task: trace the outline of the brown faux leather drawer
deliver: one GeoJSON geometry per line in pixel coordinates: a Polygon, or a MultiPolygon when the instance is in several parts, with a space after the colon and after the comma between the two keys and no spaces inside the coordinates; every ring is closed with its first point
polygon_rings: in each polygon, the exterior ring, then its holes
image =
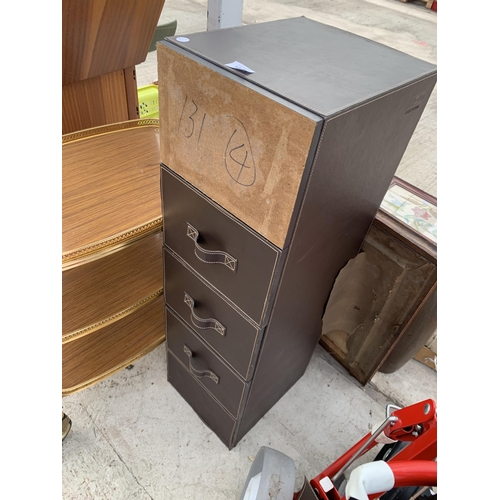
{"type": "Polygon", "coordinates": [[[221,440],[228,448],[232,447],[232,438],[236,423],[227,412],[202,385],[197,379],[190,374],[183,364],[168,350],[167,356],[168,370],[168,380],[172,385],[193,409],[201,419],[221,440]]]}
{"type": "Polygon", "coordinates": [[[220,358],[216,355],[193,333],[176,317],[167,309],[166,315],[167,333],[167,345],[169,350],[181,361],[191,374],[196,377],[199,381],[227,410],[233,417],[237,418],[244,393],[247,388],[247,384],[240,380],[220,358]]]}
{"type": "Polygon", "coordinates": [[[164,249],[165,276],[164,281],[164,294],[167,305],[181,318],[201,337],[234,369],[245,379],[249,378],[251,371],[259,330],[247,321],[193,273],[188,270],[181,262],[164,249]]]}
{"type": "Polygon", "coordinates": [[[239,221],[185,182],[162,165],[161,173],[164,243],[177,254],[214,287],[258,324],[262,322],[266,307],[270,287],[275,274],[277,262],[281,252],[256,233],[250,230],[239,221]]]}

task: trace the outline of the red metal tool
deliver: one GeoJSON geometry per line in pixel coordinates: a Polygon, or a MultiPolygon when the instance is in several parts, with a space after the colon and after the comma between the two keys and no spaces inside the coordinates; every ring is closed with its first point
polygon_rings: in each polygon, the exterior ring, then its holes
{"type": "Polygon", "coordinates": [[[429,399],[404,408],[388,405],[386,413],[386,419],[370,433],[364,436],[338,459],[310,481],[305,480],[300,491],[294,492],[295,478],[295,465],[292,459],[279,451],[263,446],[258,452],[247,477],[240,500],[372,500],[388,498],[395,500],[420,500],[434,495],[430,488],[437,485],[437,426],[436,403],[429,399]],[[356,460],[381,443],[384,445],[374,460],[359,466],[350,471],[348,481],[345,474],[356,460]]]}
{"type": "MultiPolygon", "coordinates": [[[[368,483],[371,479],[369,474],[378,479],[386,473],[388,480],[392,477],[394,481],[391,488],[406,486],[437,486],[437,421],[436,404],[431,398],[404,408],[398,408],[390,405],[387,410],[387,419],[372,432],[366,435],[346,452],[323,471],[309,482],[319,500],[346,500],[350,496],[346,487],[347,496],[341,496],[335,485],[342,477],[346,470],[360,457],[380,443],[409,443],[404,448],[387,460],[388,470],[383,471],[380,464],[371,467],[374,473],[370,473],[370,463],[364,470],[364,481],[368,483]]],[[[375,500],[388,490],[382,491],[372,491],[366,498],[375,500]]],[[[301,493],[297,492],[294,497],[295,500],[301,498],[301,493]]]]}

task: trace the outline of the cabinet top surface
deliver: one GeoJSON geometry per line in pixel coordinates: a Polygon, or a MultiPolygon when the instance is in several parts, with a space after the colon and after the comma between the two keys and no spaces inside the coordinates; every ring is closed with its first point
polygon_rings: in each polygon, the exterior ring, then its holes
{"type": "Polygon", "coordinates": [[[368,39],[306,18],[301,17],[213,31],[203,32],[167,39],[172,43],[204,58],[314,112],[324,116],[334,115],[342,110],[385,93],[393,89],[434,74],[437,70],[434,65],[368,39]],[[224,66],[237,61],[255,72],[248,74],[224,66]]]}

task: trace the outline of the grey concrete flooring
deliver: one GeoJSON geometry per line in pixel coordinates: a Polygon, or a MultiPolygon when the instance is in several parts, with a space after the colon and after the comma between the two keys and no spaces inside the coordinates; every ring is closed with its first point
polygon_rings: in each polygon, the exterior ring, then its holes
{"type": "MultiPolygon", "coordinates": [[[[313,478],[384,418],[385,406],[389,401],[407,404],[429,398],[437,400],[435,372],[414,360],[404,366],[392,382],[389,375],[362,388],[318,345],[306,373],[243,439],[236,447],[229,451],[195,414],[184,400],[166,380],[166,351],[164,343],[147,356],[136,362],[130,370],[124,370],[94,386],[63,399],[63,410],[73,419],[73,426],[62,447],[62,486],[64,499],[113,500],[153,499],[158,500],[191,499],[209,500],[238,499],[253,458],[262,445],[277,449],[290,456],[296,464],[296,488],[300,486],[304,477],[313,478]]],[[[373,458],[373,453],[357,463],[373,458]]]]}
{"type": "MultiPolygon", "coordinates": [[[[297,487],[304,476],[315,476],[382,419],[387,402],[405,405],[430,397],[437,400],[436,372],[413,360],[393,374],[378,374],[363,388],[319,346],[302,378],[265,416],[233,450],[229,451],[195,414],[167,381],[165,344],[136,362],[130,370],[124,370],[93,386],[63,399],[62,408],[73,419],[73,426],[62,447],[62,490],[64,500],[105,500],[238,499],[253,458],[262,445],[279,449],[293,458],[297,469],[297,487]]],[[[426,10],[422,2],[402,3],[397,0],[283,0],[279,1],[245,0],[243,18],[244,24],[303,15],[370,38],[431,62],[436,63],[436,13],[426,10]]],[[[398,170],[397,175],[436,196],[436,90],[432,96],[398,170]]],[[[177,35],[206,29],[206,2],[202,0],[167,0],[159,24],[175,19],[178,23],[177,35]]],[[[157,80],[156,55],[154,51],[137,69],[138,87],[157,80]]]]}

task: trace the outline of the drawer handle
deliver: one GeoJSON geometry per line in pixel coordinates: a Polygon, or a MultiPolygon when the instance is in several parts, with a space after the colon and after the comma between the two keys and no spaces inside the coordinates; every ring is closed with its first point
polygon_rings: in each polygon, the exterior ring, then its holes
{"type": "Polygon", "coordinates": [[[210,318],[206,319],[201,318],[196,315],[194,311],[194,308],[196,304],[194,300],[188,293],[184,292],[184,303],[187,304],[190,309],[191,314],[190,318],[192,323],[196,328],[203,329],[213,329],[217,331],[221,336],[225,336],[226,329],[218,320],[210,318]]]}
{"type": "Polygon", "coordinates": [[[231,271],[235,272],[237,267],[237,259],[236,259],[227,253],[222,251],[210,251],[202,248],[198,243],[199,234],[198,230],[188,223],[187,224],[187,236],[194,241],[195,245],[194,253],[198,259],[205,263],[212,264],[222,264],[229,268],[231,271]]]}
{"type": "Polygon", "coordinates": [[[193,367],[193,356],[192,352],[188,346],[184,345],[183,349],[189,358],[189,369],[192,374],[198,378],[207,377],[211,378],[217,385],[219,382],[219,378],[216,374],[209,370],[199,370],[193,367]]]}

